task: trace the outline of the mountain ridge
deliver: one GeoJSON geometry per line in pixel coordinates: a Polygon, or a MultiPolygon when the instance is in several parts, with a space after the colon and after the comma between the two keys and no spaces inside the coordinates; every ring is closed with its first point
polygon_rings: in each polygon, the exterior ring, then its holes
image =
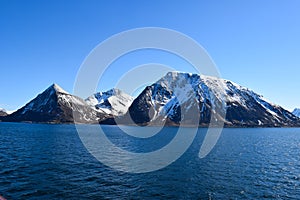
{"type": "Polygon", "coordinates": [[[164,76],[153,84],[148,86],[135,98],[118,89],[114,88],[105,92],[98,92],[85,99],[75,96],[67,92],[58,85],[53,84],[24,106],[11,114],[6,116],[2,116],[0,120],[4,121],[46,123],[59,123],[116,124],[116,122],[129,125],[138,125],[142,126],[147,125],[168,125],[172,126],[187,125],[196,125],[202,127],[209,127],[211,119],[215,122],[223,122],[226,127],[290,127],[300,126],[300,119],[290,112],[278,105],[272,103],[265,99],[260,95],[249,89],[241,86],[231,81],[214,77],[202,75],[180,72],[169,72],[164,76]]]}
{"type": "MultiPolygon", "coordinates": [[[[145,125],[156,124],[155,117],[159,120],[163,119],[167,122],[170,121],[178,125],[181,117],[178,101],[176,102],[175,96],[176,90],[178,94],[186,93],[186,85],[191,85],[191,92],[196,92],[196,99],[200,112],[200,118],[199,125],[207,127],[211,119],[212,113],[214,110],[213,106],[218,106],[222,102],[226,102],[226,119],[221,119],[223,116],[217,116],[214,120],[224,120],[225,125],[229,127],[264,127],[299,126],[299,119],[283,108],[267,101],[263,97],[248,89],[228,80],[208,76],[178,72],[170,72],[159,80],[146,88],[134,101],[129,109],[129,114],[136,123],[145,125]],[[169,113],[169,107],[173,107],[173,113],[169,113]],[[173,105],[167,105],[173,101],[173,105]]],[[[221,108],[219,111],[223,112],[221,108]]]]}
{"type": "Polygon", "coordinates": [[[77,122],[84,123],[97,123],[103,119],[105,115],[104,113],[97,112],[88,106],[84,100],[79,97],[70,94],[64,90],[56,84],[52,84],[48,88],[38,95],[24,106],[19,109],[11,114],[6,116],[2,118],[2,121],[21,122],[27,122],[50,123],[74,123],[74,115],[76,115],[77,122]]]}

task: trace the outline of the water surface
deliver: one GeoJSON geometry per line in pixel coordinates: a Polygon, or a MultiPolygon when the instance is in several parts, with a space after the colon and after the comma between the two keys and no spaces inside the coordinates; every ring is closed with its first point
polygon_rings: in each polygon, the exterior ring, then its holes
{"type": "MultiPolygon", "coordinates": [[[[211,153],[203,159],[198,158],[199,149],[207,129],[200,129],[192,145],[182,157],[167,167],[155,172],[140,174],[130,174],[116,171],[102,164],[89,154],[81,142],[73,125],[55,125],[11,123],[0,123],[0,194],[9,199],[248,199],[300,199],[300,129],[288,128],[224,129],[219,141],[211,153]]],[[[147,139],[134,139],[130,136],[126,136],[117,126],[104,126],[105,131],[113,143],[125,149],[136,152],[146,152],[158,149],[169,143],[176,133],[176,128],[165,128],[162,133],[147,139]]],[[[88,128],[93,130],[93,125],[88,128]]]]}

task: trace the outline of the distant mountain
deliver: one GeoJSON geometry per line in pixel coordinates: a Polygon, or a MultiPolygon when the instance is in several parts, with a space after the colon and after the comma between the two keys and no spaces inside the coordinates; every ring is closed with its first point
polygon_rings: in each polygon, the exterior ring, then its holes
{"type": "Polygon", "coordinates": [[[127,112],[129,107],[133,101],[134,98],[118,89],[112,89],[105,92],[99,92],[89,97],[85,100],[87,104],[88,104],[93,107],[94,107],[98,110],[107,114],[110,114],[114,116],[119,116],[123,115],[127,112]]]}
{"type": "Polygon", "coordinates": [[[300,109],[299,108],[295,108],[293,112],[292,112],[295,116],[300,117],[300,109]]]}
{"type": "MultiPolygon", "coordinates": [[[[288,126],[300,126],[299,119],[291,113],[279,106],[269,102],[261,96],[250,90],[230,81],[202,75],[176,72],[171,72],[150,86],[146,87],[142,93],[135,99],[129,108],[127,116],[131,116],[134,122],[142,125],[151,124],[161,124],[163,122],[169,124],[180,124],[182,112],[188,112],[188,110],[197,108],[192,104],[197,104],[200,114],[199,126],[208,126],[212,112],[215,112],[215,108],[219,107],[223,99],[227,105],[223,107],[227,109],[225,122],[226,126],[235,127],[252,127],[261,126],[265,127],[288,126]],[[187,85],[192,89],[189,92],[187,85]],[[181,106],[182,104],[190,106],[181,106]],[[195,99],[194,103],[191,99],[195,99]],[[181,103],[179,103],[179,97],[181,103]]],[[[216,115],[216,120],[222,120],[220,116],[216,115]]]]}
{"type": "Polygon", "coordinates": [[[6,116],[7,114],[6,110],[1,108],[0,109],[0,116],[6,116]]]}
{"type": "Polygon", "coordinates": [[[58,123],[74,123],[73,113],[77,116],[77,121],[83,123],[97,123],[101,121],[111,117],[105,113],[96,110],[91,108],[84,100],[76,96],[72,95],[68,93],[59,86],[57,84],[53,84],[43,92],[31,101],[21,108],[15,112],[3,118],[2,121],[15,121],[17,122],[22,121],[35,122],[58,123]]]}

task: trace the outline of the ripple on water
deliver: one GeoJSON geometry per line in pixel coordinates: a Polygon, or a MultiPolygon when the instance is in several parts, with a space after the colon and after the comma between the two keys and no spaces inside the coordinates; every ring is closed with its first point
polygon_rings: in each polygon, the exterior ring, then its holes
{"type": "MultiPolygon", "coordinates": [[[[300,159],[299,155],[300,135],[300,129],[224,129],[220,139],[211,153],[203,159],[198,159],[198,152],[204,136],[205,131],[200,131],[188,151],[178,160],[166,168],[154,172],[142,174],[129,174],[115,171],[103,165],[93,158],[83,146],[73,125],[52,125],[0,123],[0,194],[9,199],[124,199],[260,199],[264,198],[277,199],[300,199],[300,159]]],[[[161,146],[173,137],[164,138],[160,136],[164,143],[159,144],[160,140],[152,141],[148,144],[128,138],[124,142],[117,126],[105,127],[110,130],[108,134],[113,134],[112,141],[123,148],[145,151],[152,150],[161,146]],[[130,144],[135,147],[126,146],[130,144]]]]}

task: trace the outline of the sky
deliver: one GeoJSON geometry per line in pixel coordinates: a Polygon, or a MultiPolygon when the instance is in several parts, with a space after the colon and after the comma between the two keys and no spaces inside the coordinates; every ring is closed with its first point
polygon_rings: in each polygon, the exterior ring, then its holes
{"type": "MultiPolygon", "coordinates": [[[[0,107],[10,110],[14,110],[21,107],[52,84],[56,83],[66,90],[72,93],[77,74],[83,61],[96,46],[113,35],[130,29],[146,27],[161,27],[175,30],[187,35],[203,46],[214,61],[218,68],[222,78],[228,79],[253,90],[273,102],[280,105],[289,110],[300,106],[300,94],[298,90],[300,86],[300,11],[300,1],[296,0],[234,0],[218,1],[214,0],[204,1],[200,0],[178,1],[173,0],[131,1],[102,0],[97,1],[59,0],[44,1],[34,0],[21,1],[9,0],[0,0],[0,107]]],[[[98,86],[98,90],[107,90],[115,86],[117,80],[127,71],[136,66],[145,63],[160,63],[169,65],[180,71],[194,72],[184,62],[173,55],[163,52],[152,50],[129,53],[113,63],[98,86]]]]}

